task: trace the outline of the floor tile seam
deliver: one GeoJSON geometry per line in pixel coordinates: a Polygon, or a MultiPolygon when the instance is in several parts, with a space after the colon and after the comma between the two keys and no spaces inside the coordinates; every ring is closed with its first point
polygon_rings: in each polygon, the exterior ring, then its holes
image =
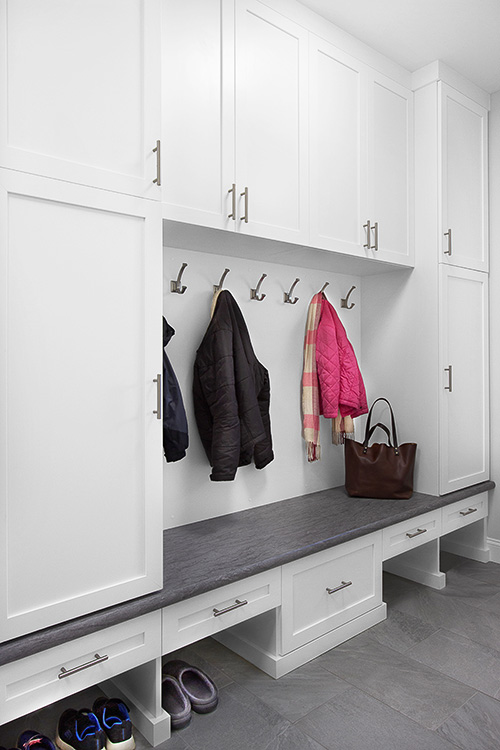
{"type": "Polygon", "coordinates": [[[451,714],[438,725],[435,729],[436,732],[439,729],[448,721],[459,711],[470,701],[479,693],[482,691],[476,690],[475,691],[472,696],[471,696],[465,701],[451,714]]]}
{"type": "Polygon", "coordinates": [[[452,635],[456,635],[462,638],[467,640],[471,643],[481,648],[485,648],[498,653],[500,660],[500,648],[496,648],[489,645],[476,640],[468,635],[464,635],[463,633],[456,631],[451,628],[439,627],[434,633],[418,643],[411,646],[408,650],[416,647],[425,642],[428,638],[432,637],[441,632],[451,633],[452,635]]]}

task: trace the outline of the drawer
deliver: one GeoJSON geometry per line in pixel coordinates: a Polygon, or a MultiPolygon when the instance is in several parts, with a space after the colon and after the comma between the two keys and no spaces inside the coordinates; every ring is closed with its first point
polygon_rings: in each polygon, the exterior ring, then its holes
{"type": "Polygon", "coordinates": [[[285,654],[342,625],[379,605],[382,597],[381,532],[376,532],[284,565],[282,569],[282,632],[281,653],[285,654]]]}
{"type": "Polygon", "coordinates": [[[442,533],[443,535],[481,519],[488,515],[488,493],[485,492],[478,495],[442,508],[442,533]]]}
{"type": "Polygon", "coordinates": [[[281,568],[276,568],[176,603],[164,608],[162,612],[162,626],[163,654],[168,653],[178,648],[218,632],[281,605],[281,568]]]}
{"type": "Polygon", "coordinates": [[[426,543],[431,540],[441,536],[441,508],[429,513],[421,515],[383,529],[383,561],[426,543]]]}
{"type": "Polygon", "coordinates": [[[106,680],[114,676],[160,656],[161,650],[161,612],[157,611],[76,639],[0,667],[0,725],[76,692],[106,680]]]}

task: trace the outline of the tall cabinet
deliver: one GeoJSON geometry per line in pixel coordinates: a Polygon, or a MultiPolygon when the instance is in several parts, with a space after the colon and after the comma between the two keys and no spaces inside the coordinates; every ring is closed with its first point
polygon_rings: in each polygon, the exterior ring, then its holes
{"type": "Polygon", "coordinates": [[[0,642],[154,591],[162,587],[162,425],[158,408],[161,393],[162,333],[161,211],[155,146],[159,135],[159,2],[155,0],[104,0],[92,9],[85,3],[5,1],[0,2],[2,61],[0,88],[0,254],[2,286],[0,320],[1,363],[0,368],[0,548],[0,642]]]}

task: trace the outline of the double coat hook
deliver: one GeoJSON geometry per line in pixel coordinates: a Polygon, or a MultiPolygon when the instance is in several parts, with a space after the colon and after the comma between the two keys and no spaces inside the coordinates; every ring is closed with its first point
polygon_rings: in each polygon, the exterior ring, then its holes
{"type": "Polygon", "coordinates": [[[255,289],[251,289],[250,294],[250,298],[258,301],[262,301],[265,298],[266,294],[263,294],[259,296],[259,293],[260,287],[264,279],[265,277],[266,279],[267,274],[263,273],[255,289]]]}
{"type": "Polygon", "coordinates": [[[215,293],[221,290],[226,276],[230,271],[230,269],[226,268],[223,273],[221,277],[218,285],[213,285],[213,292],[215,293]]]}
{"type": "Polygon", "coordinates": [[[295,297],[296,298],[292,300],[293,291],[296,285],[300,280],[299,278],[296,278],[291,287],[289,291],[290,292],[284,292],[284,303],[295,304],[296,304],[299,298],[295,297]]]}
{"type": "Polygon", "coordinates": [[[348,304],[348,301],[351,294],[351,293],[357,288],[353,285],[349,291],[346,296],[346,298],[341,298],[341,307],[344,308],[351,309],[353,308],[355,303],[348,304]]]}
{"type": "Polygon", "coordinates": [[[188,264],[184,262],[182,265],[176,280],[171,280],[171,292],[173,293],[184,294],[187,288],[187,286],[181,284],[181,280],[184,270],[188,264]]]}

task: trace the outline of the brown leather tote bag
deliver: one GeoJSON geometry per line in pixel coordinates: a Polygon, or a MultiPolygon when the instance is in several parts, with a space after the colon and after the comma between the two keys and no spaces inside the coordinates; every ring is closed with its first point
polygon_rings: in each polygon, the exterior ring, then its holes
{"type": "Polygon", "coordinates": [[[398,444],[394,414],[391,405],[387,399],[380,397],[373,402],[368,415],[363,444],[352,440],[345,440],[345,486],[349,496],[360,497],[394,499],[409,499],[413,493],[413,476],[417,444],[413,443],[398,444]],[[390,430],[382,422],[371,426],[371,419],[374,406],[379,401],[385,401],[389,406],[391,417],[392,439],[390,430]],[[388,445],[375,443],[369,446],[369,442],[377,426],[385,431],[388,438],[388,445]]]}

